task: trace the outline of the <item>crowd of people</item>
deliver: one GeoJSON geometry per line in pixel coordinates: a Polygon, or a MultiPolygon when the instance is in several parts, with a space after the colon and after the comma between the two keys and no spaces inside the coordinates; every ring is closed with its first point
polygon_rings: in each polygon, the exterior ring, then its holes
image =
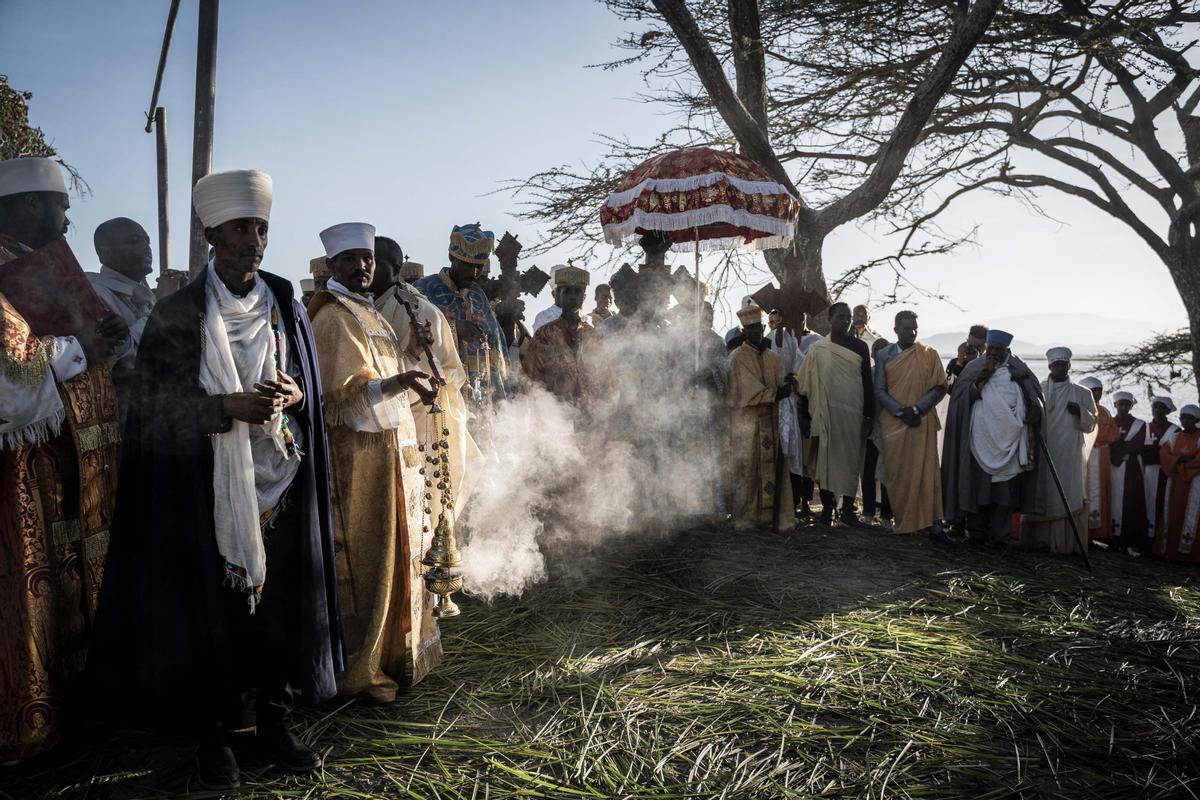
{"type": "MultiPolygon", "coordinates": [[[[926,534],[943,545],[973,540],[1003,550],[1013,541],[1066,554],[1091,540],[1134,553],[1195,562],[1200,407],[1186,405],[1174,425],[1170,398],[1154,397],[1150,422],[1133,417],[1134,395],[1117,391],[1110,415],[1099,379],[1073,380],[1068,348],[1048,351],[1049,375],[1040,381],[1010,349],[1012,334],[976,325],[948,365],[919,339],[916,313],[896,313],[893,342],[871,330],[868,309],[835,302],[823,315],[827,336],[811,331],[806,314],[744,300],[725,340],[715,333],[706,288],[667,266],[669,234],[644,235],[645,264],[623,266],[594,290],[595,309],[584,314],[591,273],[570,263],[549,274],[554,304],[526,329],[521,294],[537,294],[546,276],[515,269],[519,243],[470,223],[452,228],[445,267],[429,275],[369,223],[344,222],[325,229],[299,299],[290,281],[260,269],[269,238],[272,180],[259,171],[215,172],[195,184],[192,201],[211,249],[209,262],[186,286],[157,298],[145,280],[153,268],[149,237],[135,221],[117,217],[94,231],[100,273],[84,274],[64,238],[69,198],[60,166],[46,158],[0,161],[0,605],[0,764],[21,761],[55,746],[71,718],[146,722],[196,738],[198,780],[211,788],[238,786],[240,774],[230,735],[244,726],[251,695],[255,745],[276,764],[294,771],[317,769],[320,757],[289,728],[288,708],[341,696],[386,703],[436,669],[442,658],[438,599],[424,584],[432,535],[465,514],[480,464],[490,456],[496,407],[538,391],[573,409],[580,426],[647,408],[620,436],[630,450],[684,452],[687,476],[658,455],[647,456],[665,484],[687,483],[686,518],[662,524],[710,524],[736,531],[821,524],[926,534]],[[489,278],[494,250],[503,269],[489,278]]],[[[641,521],[663,508],[670,485],[647,498],[641,521]]]]}

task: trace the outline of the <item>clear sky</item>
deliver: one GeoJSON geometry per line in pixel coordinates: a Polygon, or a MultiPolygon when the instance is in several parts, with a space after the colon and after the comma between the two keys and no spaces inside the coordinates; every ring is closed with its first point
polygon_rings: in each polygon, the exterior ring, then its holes
{"type": "MultiPolygon", "coordinates": [[[[609,59],[624,26],[599,3],[587,0],[413,1],[228,0],[221,5],[214,169],[258,168],[270,172],[276,185],[270,244],[263,267],[297,280],[307,274],[307,260],[322,253],[317,232],[339,221],[369,221],[429,268],[441,268],[451,225],[479,221],[500,236],[506,229],[533,243],[540,232],[513,217],[521,201],[497,190],[506,179],[523,177],[551,165],[593,163],[601,149],[595,135],[602,132],[646,141],[668,125],[658,109],[633,99],[644,88],[637,68],[606,71],[584,67],[609,59]]],[[[97,268],[90,235],[98,223],[113,216],[133,216],[156,238],[155,136],[142,132],[169,0],[0,0],[0,68],[15,87],[34,92],[30,117],[89,182],[93,196],[73,200],[71,242],[86,270],[97,268]]],[[[926,299],[905,304],[920,311],[925,333],[962,329],[967,323],[1029,314],[1085,311],[1144,322],[1147,333],[1184,324],[1186,316],[1165,270],[1130,230],[1080,203],[1049,197],[1045,205],[1057,221],[1041,218],[1010,200],[979,196],[958,207],[946,225],[959,231],[981,223],[979,248],[913,265],[916,283],[951,296],[956,306],[926,299]]],[[[160,102],[169,110],[172,267],[186,266],[197,3],[182,3],[160,102]]],[[[889,237],[847,226],[829,237],[824,258],[828,275],[894,248],[889,237]]],[[[574,253],[565,249],[531,260],[546,269],[574,253]]],[[[529,315],[549,304],[548,291],[529,304],[529,315]]],[[[735,304],[745,287],[731,287],[726,299],[735,304]]],[[[847,299],[872,301],[864,289],[847,299]]],[[[1079,332],[1063,331],[1064,340],[1078,340],[1079,332]]]]}

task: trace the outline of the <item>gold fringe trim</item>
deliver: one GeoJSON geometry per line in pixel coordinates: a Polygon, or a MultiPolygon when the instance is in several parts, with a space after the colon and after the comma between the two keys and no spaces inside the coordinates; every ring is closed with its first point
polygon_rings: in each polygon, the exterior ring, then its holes
{"type": "Polygon", "coordinates": [[[393,337],[386,334],[369,333],[369,337],[373,341],[381,356],[395,360],[397,359],[396,345],[393,337]]]}
{"type": "Polygon", "coordinates": [[[365,449],[394,449],[396,439],[394,429],[381,432],[355,432],[357,441],[365,449]]]}
{"type": "Polygon", "coordinates": [[[16,384],[24,386],[38,386],[44,381],[49,371],[51,354],[53,349],[54,337],[47,336],[39,339],[38,348],[28,361],[20,361],[15,358],[6,349],[0,350],[0,371],[9,379],[16,384]]]}
{"type": "Polygon", "coordinates": [[[440,638],[440,632],[436,632],[433,636],[423,640],[414,657],[409,685],[414,686],[434,671],[443,659],[443,650],[440,638]]]}
{"type": "Polygon", "coordinates": [[[106,554],[109,544],[110,535],[109,530],[105,529],[88,536],[84,538],[83,542],[84,546],[84,555],[86,560],[91,561],[102,557],[106,554]]]}
{"type": "Polygon", "coordinates": [[[51,524],[51,529],[52,539],[56,545],[67,545],[81,540],[81,526],[78,519],[70,519],[55,522],[51,524]]]}
{"type": "Polygon", "coordinates": [[[423,460],[416,446],[412,445],[407,445],[402,448],[403,462],[405,467],[412,468],[420,466],[423,460]]]}
{"type": "Polygon", "coordinates": [[[114,422],[105,422],[84,428],[76,432],[77,445],[80,452],[88,452],[109,446],[119,445],[121,439],[119,425],[114,422]]]}
{"type": "Polygon", "coordinates": [[[341,402],[334,400],[326,399],[324,405],[324,414],[327,425],[333,426],[338,425],[350,427],[353,420],[366,418],[370,413],[371,405],[367,396],[367,387],[362,385],[351,402],[341,402]]]}

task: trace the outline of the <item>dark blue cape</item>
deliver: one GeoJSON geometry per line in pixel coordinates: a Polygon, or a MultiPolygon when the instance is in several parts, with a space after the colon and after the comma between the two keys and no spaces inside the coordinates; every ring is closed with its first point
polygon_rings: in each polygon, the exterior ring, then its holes
{"type": "MultiPolygon", "coordinates": [[[[978,511],[992,502],[993,485],[990,477],[978,463],[971,451],[971,388],[980,377],[986,365],[986,357],[980,356],[966,365],[951,388],[944,438],[941,469],[945,518],[952,521],[978,511]]],[[[1025,471],[1008,481],[1007,494],[1015,509],[1025,514],[1043,514],[1044,510],[1039,502],[1037,487],[1046,466],[1037,445],[1032,443],[1034,469],[1025,471]]],[[[1011,355],[1001,368],[1009,369],[1012,379],[1022,391],[1027,408],[1035,406],[1044,414],[1044,400],[1040,384],[1026,364],[1015,355],[1011,355]]]]}
{"type": "MultiPolygon", "coordinates": [[[[174,719],[179,722],[208,711],[235,691],[248,654],[232,651],[222,597],[223,570],[213,531],[213,455],[209,435],[229,429],[230,422],[221,412],[220,398],[208,396],[199,385],[206,270],[190,284],[157,304],[148,322],[139,348],[132,404],[124,432],[116,509],[88,667],[89,687],[99,698],[119,705],[123,714],[174,719]]],[[[289,413],[302,432],[303,462],[289,493],[289,504],[299,504],[299,553],[294,630],[284,632],[290,650],[285,654],[289,683],[305,702],[318,703],[336,694],[335,673],[344,667],[334,560],[327,452],[317,359],[307,314],[295,299],[290,281],[259,271],[278,302],[290,352],[300,367],[305,404],[289,413]]]]}

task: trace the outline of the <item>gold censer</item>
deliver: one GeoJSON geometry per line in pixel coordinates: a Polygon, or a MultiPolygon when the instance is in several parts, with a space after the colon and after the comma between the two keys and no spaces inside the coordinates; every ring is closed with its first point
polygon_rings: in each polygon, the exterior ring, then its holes
{"type": "Polygon", "coordinates": [[[441,618],[457,616],[462,612],[450,596],[463,588],[463,577],[460,568],[461,558],[457,549],[451,518],[453,514],[453,492],[449,461],[449,429],[445,427],[443,412],[436,405],[431,409],[430,420],[436,434],[430,445],[432,452],[425,455],[425,466],[420,470],[425,479],[426,519],[431,519],[432,490],[435,485],[439,492],[438,519],[429,549],[424,554],[422,564],[427,567],[423,579],[428,590],[438,598],[433,610],[434,617],[441,618]]]}

